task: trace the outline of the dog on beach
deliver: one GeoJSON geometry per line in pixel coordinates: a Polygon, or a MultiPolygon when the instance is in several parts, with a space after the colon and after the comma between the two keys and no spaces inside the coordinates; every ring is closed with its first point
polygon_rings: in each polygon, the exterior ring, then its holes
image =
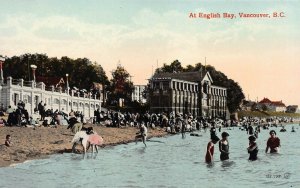
{"type": "Polygon", "coordinates": [[[84,153],[86,153],[87,145],[88,135],[86,131],[82,130],[80,131],[78,131],[74,136],[72,140],[73,145],[72,148],[72,152],[75,153],[75,149],[77,144],[81,144],[83,147],[84,153]]]}

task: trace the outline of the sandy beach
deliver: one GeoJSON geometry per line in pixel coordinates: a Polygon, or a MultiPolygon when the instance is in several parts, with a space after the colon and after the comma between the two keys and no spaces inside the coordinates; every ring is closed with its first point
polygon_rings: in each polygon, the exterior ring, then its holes
{"type": "MultiPolygon", "coordinates": [[[[46,158],[48,155],[62,153],[70,153],[72,146],[71,141],[74,135],[69,128],[68,130],[66,126],[58,126],[57,128],[43,127],[38,127],[34,129],[26,127],[0,127],[0,167],[4,167],[13,164],[17,163],[21,163],[27,160],[46,158]],[[8,147],[4,145],[6,134],[11,134],[12,147],[8,147]]],[[[135,133],[138,132],[138,129],[134,127],[118,128],[114,128],[96,125],[85,125],[85,127],[92,126],[97,133],[103,137],[104,141],[103,147],[113,146],[113,145],[129,143],[134,141],[135,133]]],[[[148,138],[165,136],[167,134],[164,129],[156,128],[154,129],[148,129],[148,138]]],[[[81,150],[80,146],[76,147],[81,150]]]]}

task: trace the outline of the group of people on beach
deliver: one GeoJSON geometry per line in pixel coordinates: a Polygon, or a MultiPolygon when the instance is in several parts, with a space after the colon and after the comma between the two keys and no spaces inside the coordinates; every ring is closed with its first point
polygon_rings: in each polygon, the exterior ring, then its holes
{"type": "MultiPolygon", "coordinates": [[[[211,163],[213,162],[214,150],[214,145],[218,143],[219,141],[220,161],[224,161],[229,159],[229,143],[228,138],[229,134],[227,132],[223,132],[221,135],[222,138],[220,140],[219,138],[216,134],[215,128],[213,126],[211,129],[211,141],[209,141],[207,145],[207,149],[205,157],[205,162],[207,163],[211,163]]],[[[280,140],[276,135],[276,134],[275,130],[271,130],[269,133],[270,135],[269,139],[267,141],[265,152],[267,153],[270,149],[270,153],[278,153],[279,151],[280,144],[280,140]]],[[[249,154],[249,158],[247,158],[251,161],[253,161],[257,160],[258,148],[258,146],[256,142],[257,136],[253,135],[248,136],[249,144],[247,150],[249,154]]]]}
{"type": "MultiPolygon", "coordinates": [[[[209,163],[213,162],[214,150],[214,145],[219,143],[218,148],[220,152],[220,161],[229,160],[229,143],[228,138],[229,134],[226,132],[221,133],[221,140],[216,134],[216,126],[221,132],[221,127],[229,127],[231,124],[225,121],[214,119],[199,119],[195,118],[190,114],[178,114],[173,113],[167,114],[168,113],[157,114],[153,113],[151,114],[147,112],[145,114],[133,113],[124,113],[108,111],[107,113],[102,112],[96,113],[96,122],[104,121],[107,119],[116,122],[116,127],[118,127],[120,121],[115,121],[124,119],[125,124],[132,124],[135,126],[139,127],[139,132],[136,133],[135,140],[141,139],[146,148],[146,141],[148,132],[147,127],[152,127],[151,124],[160,126],[161,127],[170,127],[170,133],[176,133],[181,132],[184,139],[185,135],[185,132],[189,130],[191,131],[204,129],[205,131],[208,127],[212,126],[210,135],[211,139],[208,143],[204,162],[209,163]],[[179,130],[175,130],[177,126],[179,130]],[[187,128],[191,126],[191,130],[187,128]],[[102,115],[98,117],[99,113],[102,115]]],[[[247,150],[249,154],[249,160],[257,160],[258,147],[256,140],[260,131],[260,126],[258,125],[255,129],[250,125],[253,123],[257,123],[253,118],[243,119],[241,128],[245,128],[247,130],[249,143],[247,150]]],[[[79,116],[72,110],[70,111],[68,121],[69,125],[67,128],[71,128],[72,132],[75,134],[83,128],[83,116],[79,116]]],[[[270,153],[274,153],[279,151],[280,143],[280,139],[276,135],[276,131],[272,130],[270,132],[270,137],[267,142],[267,146],[265,150],[266,154],[270,149],[270,153]]],[[[7,135],[5,143],[6,147],[11,145],[11,136],[7,135]]],[[[46,105],[41,102],[39,110],[44,111],[46,105]]],[[[13,113],[10,106],[8,110],[8,114],[13,113]]],[[[40,111],[41,119],[44,120],[44,115],[40,111]]],[[[262,127],[267,130],[270,125],[266,124],[266,128],[262,127]]],[[[19,106],[24,108],[24,104],[20,104],[19,106]]],[[[293,126],[292,132],[295,131],[293,126]]],[[[8,119],[11,119],[10,115],[8,119]]],[[[257,122],[262,122],[262,120],[257,122]]]]}

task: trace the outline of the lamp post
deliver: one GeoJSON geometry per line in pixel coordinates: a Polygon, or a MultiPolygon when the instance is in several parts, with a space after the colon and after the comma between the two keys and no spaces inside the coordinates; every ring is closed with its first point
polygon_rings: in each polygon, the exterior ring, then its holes
{"type": "Polygon", "coordinates": [[[0,84],[3,84],[3,79],[4,81],[3,76],[3,71],[2,66],[5,60],[5,58],[1,57],[0,58],[0,84]]]}
{"type": "Polygon", "coordinates": [[[66,74],[66,89],[68,90],[69,89],[69,85],[68,78],[69,74],[66,74]]]}
{"type": "Polygon", "coordinates": [[[32,70],[33,80],[35,82],[36,82],[35,71],[37,68],[37,66],[33,64],[31,65],[30,66],[32,70]]]}

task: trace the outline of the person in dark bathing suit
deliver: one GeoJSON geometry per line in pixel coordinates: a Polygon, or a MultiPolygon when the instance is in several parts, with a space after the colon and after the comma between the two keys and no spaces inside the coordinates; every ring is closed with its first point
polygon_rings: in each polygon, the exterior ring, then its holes
{"type": "Polygon", "coordinates": [[[253,161],[256,160],[257,160],[258,147],[256,143],[256,137],[254,136],[249,136],[249,147],[247,148],[249,155],[250,153],[249,160],[253,161]]]}
{"type": "Polygon", "coordinates": [[[247,131],[247,132],[249,135],[253,135],[254,133],[254,128],[250,125],[249,124],[247,131]]]}
{"type": "Polygon", "coordinates": [[[222,138],[219,142],[219,151],[221,152],[220,156],[220,160],[222,161],[230,159],[229,158],[229,143],[227,139],[227,137],[230,135],[226,132],[223,132],[221,136],[222,136],[222,138]]]}
{"type": "Polygon", "coordinates": [[[186,122],[184,121],[182,121],[181,131],[182,137],[183,140],[186,136],[185,134],[186,130],[186,122]]]}
{"type": "Polygon", "coordinates": [[[207,150],[205,158],[205,162],[207,163],[211,163],[213,160],[214,148],[214,144],[216,144],[220,139],[216,136],[214,136],[212,137],[210,142],[208,142],[207,146],[207,150]]]}
{"type": "Polygon", "coordinates": [[[215,137],[216,135],[216,130],[214,126],[212,128],[211,126],[210,133],[211,138],[215,137]]]}
{"type": "Polygon", "coordinates": [[[277,136],[276,138],[276,132],[273,130],[271,130],[270,133],[270,137],[267,142],[267,146],[265,152],[267,153],[270,147],[270,153],[278,153],[279,151],[280,144],[280,140],[277,136]]]}

